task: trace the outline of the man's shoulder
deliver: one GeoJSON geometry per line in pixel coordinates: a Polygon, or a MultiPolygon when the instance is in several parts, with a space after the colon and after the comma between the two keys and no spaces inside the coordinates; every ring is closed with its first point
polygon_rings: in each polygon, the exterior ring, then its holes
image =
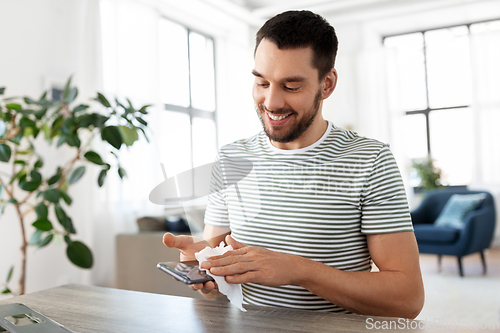
{"type": "Polygon", "coordinates": [[[334,126],[327,140],[328,140],[327,145],[333,149],[346,151],[369,152],[379,152],[384,149],[389,149],[389,144],[379,141],[379,140],[363,136],[360,135],[355,131],[334,126]]]}
{"type": "Polygon", "coordinates": [[[248,154],[255,154],[256,152],[265,150],[266,144],[265,139],[266,137],[264,132],[260,132],[250,137],[241,139],[240,139],[228,144],[222,146],[220,150],[220,155],[248,154]]]}

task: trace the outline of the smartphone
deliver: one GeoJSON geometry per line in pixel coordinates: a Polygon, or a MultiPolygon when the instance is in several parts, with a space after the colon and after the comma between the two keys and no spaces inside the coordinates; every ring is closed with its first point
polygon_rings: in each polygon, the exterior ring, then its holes
{"type": "Polygon", "coordinates": [[[215,281],[212,277],[199,270],[199,262],[195,260],[193,261],[169,262],[161,262],[157,264],[157,268],[163,271],[172,276],[178,280],[186,284],[193,284],[204,283],[210,281],[215,281]]]}
{"type": "Polygon", "coordinates": [[[69,332],[76,333],[49,318],[34,310],[20,303],[14,303],[12,304],[6,304],[0,305],[0,332],[19,333],[29,333],[33,332],[48,333],[67,333],[69,332]]]}

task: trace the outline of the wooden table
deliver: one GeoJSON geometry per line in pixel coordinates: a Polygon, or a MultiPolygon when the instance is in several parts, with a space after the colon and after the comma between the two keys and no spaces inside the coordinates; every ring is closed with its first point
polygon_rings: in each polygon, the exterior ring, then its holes
{"type": "MultiPolygon", "coordinates": [[[[115,333],[122,332],[187,332],[191,333],[202,332],[229,332],[233,333],[248,332],[371,332],[382,330],[367,327],[367,319],[372,318],[372,322],[388,320],[398,320],[396,318],[370,317],[352,314],[351,315],[246,305],[248,312],[244,313],[228,303],[174,296],[79,285],[67,285],[4,300],[0,304],[11,303],[22,303],[69,328],[77,332],[111,332],[115,333]]],[[[431,332],[431,330],[409,329],[394,329],[393,332],[431,332]]]]}

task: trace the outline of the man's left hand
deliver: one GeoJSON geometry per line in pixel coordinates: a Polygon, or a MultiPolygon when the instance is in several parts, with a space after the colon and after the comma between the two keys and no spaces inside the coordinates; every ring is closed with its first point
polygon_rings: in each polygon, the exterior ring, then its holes
{"type": "Polygon", "coordinates": [[[234,240],[229,234],[226,238],[226,244],[231,245],[234,249],[220,256],[212,257],[207,261],[202,264],[202,268],[210,268],[210,272],[215,275],[226,276],[226,282],[236,284],[252,282],[268,286],[277,286],[293,284],[298,284],[297,278],[297,274],[301,267],[301,261],[306,259],[301,257],[269,250],[261,247],[247,246],[234,240]]]}

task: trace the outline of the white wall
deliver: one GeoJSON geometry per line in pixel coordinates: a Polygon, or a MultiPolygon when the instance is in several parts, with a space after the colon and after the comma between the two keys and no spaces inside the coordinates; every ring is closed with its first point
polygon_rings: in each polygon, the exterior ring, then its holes
{"type": "MultiPolygon", "coordinates": [[[[86,101],[96,90],[99,75],[96,71],[96,50],[92,41],[94,30],[88,25],[92,20],[89,14],[97,2],[92,0],[77,0],[71,1],[55,0],[0,1],[0,40],[2,40],[2,52],[0,52],[0,86],[7,87],[6,96],[26,95],[38,98],[50,83],[61,84],[73,74],[73,81],[80,89],[79,100],[86,101]]],[[[29,292],[71,282],[86,283],[90,282],[90,273],[75,267],[66,258],[64,244],[60,240],[41,250],[29,249],[26,287],[29,292]]],[[[19,223],[13,207],[8,205],[4,214],[0,218],[0,281],[4,281],[10,266],[15,265],[15,272],[11,285],[14,291],[18,289],[17,282],[20,272],[20,250],[21,240],[19,223]]],[[[87,172],[83,179],[68,191],[76,203],[67,212],[73,217],[78,234],[76,238],[82,240],[88,244],[92,242],[90,218],[91,207],[89,182],[93,172],[87,172]]],[[[72,156],[68,150],[57,151],[46,146],[42,143],[37,144],[46,157],[42,173],[46,176],[52,175],[56,167],[72,156]]],[[[33,213],[26,217],[27,223],[28,240],[35,229],[30,226],[35,217],[33,213]]],[[[11,172],[2,162],[2,171],[11,172]]]]}

